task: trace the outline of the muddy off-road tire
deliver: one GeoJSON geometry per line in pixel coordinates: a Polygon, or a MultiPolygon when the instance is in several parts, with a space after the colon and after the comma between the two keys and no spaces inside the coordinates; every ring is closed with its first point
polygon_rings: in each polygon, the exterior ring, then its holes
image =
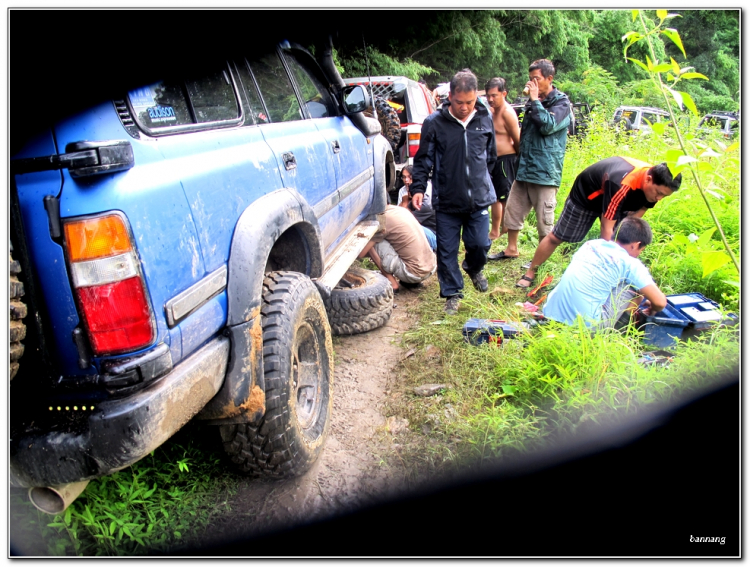
{"type": "Polygon", "coordinates": [[[9,283],[10,313],[9,339],[10,355],[10,366],[9,371],[10,381],[18,373],[19,367],[19,361],[24,351],[24,345],[20,342],[26,337],[26,327],[21,320],[27,316],[27,308],[20,298],[24,295],[24,288],[23,283],[19,281],[17,276],[21,271],[19,263],[13,259],[11,245],[11,252],[9,258],[9,271],[10,279],[9,283]]]}
{"type": "Polygon", "coordinates": [[[351,267],[336,287],[332,290],[330,299],[327,303],[328,316],[333,335],[352,335],[369,331],[383,326],[388,320],[391,314],[393,306],[393,290],[387,279],[381,273],[356,267],[351,267]]]}
{"type": "MultiPolygon", "coordinates": [[[[399,143],[401,136],[401,127],[399,117],[395,109],[391,107],[385,99],[378,97],[374,101],[374,106],[377,114],[377,118],[381,125],[381,133],[389,142],[393,150],[395,151],[399,143]]],[[[370,114],[372,114],[372,109],[370,108],[370,114]]]]}
{"type": "Polygon", "coordinates": [[[264,475],[280,478],[302,475],[314,463],[322,449],[329,430],[332,407],[333,353],[331,335],[324,304],[317,289],[309,278],[300,273],[279,271],[266,274],[263,286],[263,305],[261,311],[263,334],[263,357],[266,403],[266,412],[259,424],[222,425],[220,430],[225,450],[242,471],[257,476],[264,475]]]}

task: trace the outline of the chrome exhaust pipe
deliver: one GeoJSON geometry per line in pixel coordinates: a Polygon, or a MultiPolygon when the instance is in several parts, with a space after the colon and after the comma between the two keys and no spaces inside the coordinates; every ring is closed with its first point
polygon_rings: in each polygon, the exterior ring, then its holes
{"type": "Polygon", "coordinates": [[[33,505],[42,512],[53,515],[61,513],[84,491],[90,481],[88,480],[56,486],[44,487],[33,487],[29,489],[29,498],[33,505]]]}

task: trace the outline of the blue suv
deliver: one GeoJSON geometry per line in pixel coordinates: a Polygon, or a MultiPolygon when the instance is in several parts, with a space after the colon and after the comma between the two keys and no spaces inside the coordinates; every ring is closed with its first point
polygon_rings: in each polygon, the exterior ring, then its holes
{"type": "Polygon", "coordinates": [[[190,76],[169,76],[62,120],[24,145],[11,160],[11,401],[10,484],[29,488],[34,503],[46,512],[61,512],[91,479],[120,470],[150,453],[194,417],[218,427],[225,449],[245,472],[278,476],[303,474],[320,454],[330,423],[333,367],[331,332],[358,333],[384,323],[392,307],[392,292],[383,277],[349,267],[381,225],[388,195],[396,176],[393,155],[377,121],[360,114],[371,104],[362,86],[345,86],[333,62],[331,41],[314,56],[298,44],[286,42],[216,63],[190,76]]]}

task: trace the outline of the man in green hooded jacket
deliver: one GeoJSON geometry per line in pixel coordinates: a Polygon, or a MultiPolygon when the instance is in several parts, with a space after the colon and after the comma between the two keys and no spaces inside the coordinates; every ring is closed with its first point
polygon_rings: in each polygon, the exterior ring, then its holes
{"type": "Polygon", "coordinates": [[[540,242],[554,226],[554,212],[556,205],[556,194],[561,182],[564,156],[566,148],[568,129],[571,119],[571,106],[568,97],[552,85],[555,69],[551,61],[541,58],[529,66],[529,80],[526,84],[529,94],[529,100],[526,105],[520,135],[520,151],[516,177],[508,197],[504,218],[504,224],[508,232],[508,244],[505,250],[488,256],[488,260],[500,260],[518,257],[518,235],[529,212],[532,208],[536,211],[538,233],[540,242]]]}

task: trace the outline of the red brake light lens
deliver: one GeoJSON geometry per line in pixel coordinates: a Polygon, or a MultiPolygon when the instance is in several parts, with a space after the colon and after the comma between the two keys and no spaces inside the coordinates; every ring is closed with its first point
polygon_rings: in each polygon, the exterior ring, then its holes
{"type": "Polygon", "coordinates": [[[140,277],[136,276],[119,282],[90,287],[78,288],[77,292],[93,350],[97,355],[122,353],[146,346],[153,341],[153,331],[150,312],[140,277]]]}
{"type": "Polygon", "coordinates": [[[124,215],[110,213],[96,217],[70,220],[65,223],[65,242],[69,259],[71,280],[77,296],[80,314],[87,331],[93,352],[97,356],[130,352],[149,345],[154,339],[154,320],[146,292],[145,284],[139,269],[139,264],[124,215]]]}

